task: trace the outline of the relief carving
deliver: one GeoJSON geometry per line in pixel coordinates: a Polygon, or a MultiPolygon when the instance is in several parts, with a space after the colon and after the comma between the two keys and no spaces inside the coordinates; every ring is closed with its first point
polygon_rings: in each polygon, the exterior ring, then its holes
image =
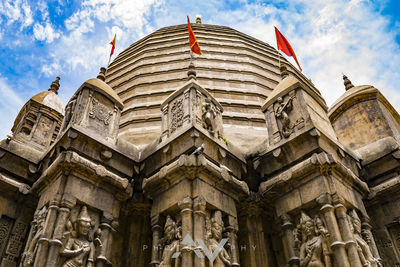
{"type": "Polygon", "coordinates": [[[306,214],[302,210],[300,221],[300,227],[297,228],[301,230],[300,263],[300,267],[331,267],[329,251],[327,251],[328,245],[327,247],[326,241],[324,237],[328,235],[327,230],[323,226],[322,221],[317,217],[314,221],[306,214]]]}
{"type": "Polygon", "coordinates": [[[43,233],[45,221],[47,216],[47,208],[46,206],[41,209],[36,211],[34,215],[34,219],[32,222],[31,235],[31,239],[30,239],[25,252],[22,257],[22,266],[25,267],[32,266],[34,262],[38,246],[38,242],[41,237],[43,233]]]}
{"type": "MultiPolygon", "coordinates": [[[[222,218],[222,212],[218,210],[214,212],[214,213],[207,228],[209,228],[207,232],[208,238],[208,247],[210,252],[213,253],[219,248],[222,237],[222,233],[224,229],[224,224],[222,218]]],[[[223,246],[222,249],[218,255],[213,263],[212,267],[220,267],[231,266],[230,258],[229,254],[223,246]]]]}
{"type": "Polygon", "coordinates": [[[361,234],[361,221],[358,216],[356,211],[355,210],[351,210],[349,216],[350,228],[353,234],[354,240],[356,241],[357,245],[358,252],[361,262],[363,266],[378,267],[382,266],[377,259],[374,258],[369,245],[363,238],[361,234]]]}
{"type": "Polygon", "coordinates": [[[71,98],[71,99],[68,103],[65,109],[65,114],[64,121],[62,129],[63,131],[68,126],[72,118],[72,117],[76,102],[76,95],[71,98]]]}
{"type": "Polygon", "coordinates": [[[215,108],[210,99],[206,98],[202,104],[202,117],[203,127],[207,130],[213,135],[216,128],[216,112],[215,108]]]}
{"type": "Polygon", "coordinates": [[[109,124],[109,121],[113,114],[113,112],[109,110],[106,106],[100,103],[97,99],[93,98],[92,101],[92,106],[90,111],[89,112],[89,117],[93,119],[97,119],[100,121],[104,122],[105,126],[109,124]]]}
{"type": "Polygon", "coordinates": [[[183,99],[181,98],[179,99],[177,99],[173,104],[171,110],[171,133],[173,132],[183,125],[183,119],[184,115],[183,106],[183,99]]]}
{"type": "Polygon", "coordinates": [[[274,108],[275,116],[281,123],[282,126],[281,133],[285,138],[288,138],[293,132],[295,127],[301,123],[305,120],[302,118],[297,119],[296,122],[292,122],[289,116],[293,108],[293,100],[295,97],[295,95],[291,95],[285,102],[282,97],[278,97],[274,108]]]}
{"type": "Polygon", "coordinates": [[[6,244],[7,244],[8,238],[13,224],[13,220],[6,217],[2,217],[0,220],[0,253],[2,254],[6,244]]]}
{"type": "Polygon", "coordinates": [[[180,251],[180,245],[181,233],[180,228],[174,220],[168,215],[166,221],[164,228],[164,237],[161,241],[163,249],[162,258],[159,267],[172,267],[179,266],[179,257],[173,257],[174,254],[180,251]]]}
{"type": "Polygon", "coordinates": [[[61,267],[94,267],[94,255],[95,249],[94,244],[90,236],[90,232],[92,225],[92,220],[88,214],[86,205],[81,208],[81,209],[76,222],[76,227],[72,230],[72,227],[70,223],[67,223],[67,228],[71,231],[70,236],[67,241],[63,249],[59,254],[67,259],[66,260],[61,267]]]}

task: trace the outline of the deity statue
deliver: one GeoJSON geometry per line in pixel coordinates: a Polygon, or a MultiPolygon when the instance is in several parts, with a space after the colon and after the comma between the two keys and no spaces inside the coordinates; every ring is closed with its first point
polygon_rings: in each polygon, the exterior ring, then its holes
{"type": "Polygon", "coordinates": [[[331,267],[330,262],[326,262],[324,259],[324,253],[323,249],[325,240],[324,240],[323,236],[318,234],[321,230],[316,230],[316,223],[306,214],[302,210],[300,221],[300,228],[302,232],[302,243],[300,249],[300,267],[331,267]]]}
{"type": "Polygon", "coordinates": [[[214,131],[216,127],[215,123],[216,113],[215,108],[214,108],[210,99],[206,98],[202,105],[202,116],[203,126],[204,128],[212,133],[214,133],[214,131]]]}
{"type": "Polygon", "coordinates": [[[34,219],[32,222],[32,235],[31,233],[32,238],[30,241],[26,251],[23,255],[23,259],[21,260],[22,264],[23,267],[27,267],[33,265],[37,250],[37,245],[38,241],[42,235],[43,234],[45,219],[46,221],[47,212],[47,208],[46,206],[41,209],[36,211],[34,215],[34,219]]]}
{"type": "Polygon", "coordinates": [[[74,95],[70,100],[65,108],[65,115],[63,124],[61,129],[63,130],[66,129],[70,122],[72,118],[74,108],[75,108],[76,101],[77,97],[74,95]]]}
{"type": "Polygon", "coordinates": [[[180,266],[179,263],[179,258],[172,258],[173,254],[180,251],[180,247],[179,245],[181,237],[180,234],[179,228],[174,220],[169,216],[167,216],[166,222],[164,228],[164,237],[162,242],[164,243],[164,249],[162,255],[162,260],[160,263],[159,267],[176,267],[180,266]]]}
{"type": "MultiPolygon", "coordinates": [[[[214,251],[220,247],[220,242],[222,238],[222,233],[224,228],[224,224],[222,219],[222,215],[221,211],[217,210],[218,211],[215,211],[211,219],[211,230],[210,228],[211,233],[209,233],[210,237],[208,240],[208,244],[210,252],[214,254],[214,251]]],[[[229,254],[223,246],[221,251],[217,256],[212,266],[215,267],[220,267],[231,266],[230,258],[229,254]]]]}
{"type": "Polygon", "coordinates": [[[292,103],[294,96],[291,96],[285,103],[282,98],[283,97],[278,97],[277,100],[277,107],[275,110],[275,114],[276,118],[280,119],[280,120],[282,124],[282,135],[287,138],[292,133],[293,127],[289,118],[288,113],[291,111],[292,107],[292,103]]]}
{"type": "Polygon", "coordinates": [[[357,244],[358,253],[362,264],[364,266],[373,267],[377,267],[381,266],[381,265],[377,259],[375,259],[367,242],[362,238],[361,233],[361,221],[358,216],[357,212],[354,209],[350,211],[350,219],[349,217],[350,224],[350,228],[353,234],[355,240],[357,244]]]}
{"type": "Polygon", "coordinates": [[[86,205],[81,208],[81,209],[76,222],[76,228],[69,238],[63,250],[60,255],[67,258],[62,267],[94,267],[94,254],[95,250],[94,245],[91,239],[90,234],[92,220],[88,214],[86,205]]]}

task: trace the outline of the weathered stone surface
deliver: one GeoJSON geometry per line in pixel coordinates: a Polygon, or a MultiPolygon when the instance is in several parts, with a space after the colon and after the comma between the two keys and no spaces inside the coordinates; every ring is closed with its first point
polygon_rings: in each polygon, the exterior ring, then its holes
{"type": "Polygon", "coordinates": [[[317,88],[282,57],[280,67],[276,51],[270,46],[227,27],[197,24],[192,26],[206,55],[190,60],[187,45],[186,24],[163,28],[134,44],[121,53],[107,70],[102,67],[98,76],[83,83],[64,108],[57,95],[59,79],[52,83],[49,90],[32,97],[22,109],[12,130],[13,135],[0,142],[0,265],[28,267],[146,266],[157,267],[240,267],[311,267],[328,266],[361,267],[400,266],[400,196],[400,145],[400,116],[376,88],[369,86],[355,86],[344,76],[345,92],[332,107],[328,108],[317,88]]]}

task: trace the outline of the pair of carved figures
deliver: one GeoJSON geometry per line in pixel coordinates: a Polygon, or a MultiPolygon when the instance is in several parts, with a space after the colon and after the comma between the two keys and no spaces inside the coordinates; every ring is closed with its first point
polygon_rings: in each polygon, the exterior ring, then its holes
{"type": "MultiPolygon", "coordinates": [[[[180,258],[182,237],[181,232],[181,227],[168,215],[166,221],[164,228],[164,237],[161,241],[160,247],[163,247],[163,251],[161,261],[159,267],[181,267],[180,258]]],[[[214,251],[221,250],[219,253],[213,263],[208,266],[221,267],[231,266],[229,252],[223,247],[221,249],[220,244],[224,228],[221,211],[215,211],[211,219],[208,217],[206,220],[206,224],[205,228],[206,232],[205,243],[210,253],[214,253],[214,251]]],[[[194,250],[199,248],[190,248],[194,250]]]]}
{"type": "MultiPolygon", "coordinates": [[[[324,226],[322,220],[317,216],[313,221],[307,214],[302,211],[301,214],[300,222],[295,231],[295,247],[300,251],[300,267],[333,267],[331,258],[332,252],[329,245],[329,234],[324,226]]],[[[356,242],[359,256],[363,267],[380,267],[382,266],[378,259],[375,258],[372,253],[369,245],[372,237],[368,236],[365,241],[361,234],[361,222],[355,210],[351,210],[349,217],[349,223],[353,236],[354,241],[356,242]]]]}
{"type": "MultiPolygon", "coordinates": [[[[94,267],[94,259],[95,247],[90,234],[92,226],[92,220],[88,214],[86,205],[82,207],[74,225],[69,220],[66,226],[67,231],[66,231],[63,236],[65,243],[59,253],[65,260],[62,265],[62,267],[94,267]]],[[[22,266],[25,267],[33,266],[38,246],[38,240],[42,237],[47,213],[47,208],[45,207],[36,212],[32,223],[31,238],[28,244],[26,251],[23,255],[22,262],[22,266]]],[[[101,246],[100,238],[101,233],[97,231],[96,245],[101,246]]]]}

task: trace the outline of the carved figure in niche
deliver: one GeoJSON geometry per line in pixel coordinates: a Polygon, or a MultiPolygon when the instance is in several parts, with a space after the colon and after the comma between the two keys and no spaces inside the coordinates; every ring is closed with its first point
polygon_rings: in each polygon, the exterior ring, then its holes
{"type": "Polygon", "coordinates": [[[216,126],[216,121],[215,123],[216,116],[216,112],[214,107],[210,99],[209,98],[205,98],[204,102],[202,104],[202,115],[203,127],[211,133],[214,134],[214,133],[216,126]]]}
{"type": "Polygon", "coordinates": [[[179,245],[181,237],[180,230],[175,221],[169,216],[167,216],[166,222],[164,228],[164,237],[162,241],[164,243],[163,245],[164,249],[162,255],[162,260],[160,263],[159,267],[171,267],[180,266],[179,263],[179,258],[172,258],[173,254],[180,251],[180,249],[179,245]]]}
{"type": "MultiPolygon", "coordinates": [[[[210,230],[212,232],[207,234],[209,235],[208,246],[211,253],[212,253],[219,248],[220,242],[222,238],[222,233],[224,229],[224,224],[222,219],[222,215],[221,211],[217,210],[218,211],[215,211],[211,219],[210,224],[210,230]]],[[[214,267],[220,267],[231,266],[230,258],[229,254],[225,248],[223,247],[221,251],[217,256],[215,260],[212,265],[214,267]]]]}
{"type": "Polygon", "coordinates": [[[100,103],[97,99],[93,98],[92,101],[92,107],[89,113],[89,117],[93,119],[95,119],[96,118],[104,123],[104,125],[108,125],[109,123],[109,121],[113,114],[113,112],[109,111],[109,109],[104,105],[100,103]]]}
{"type": "Polygon", "coordinates": [[[72,233],[60,255],[66,257],[67,259],[61,267],[94,267],[94,252],[95,250],[94,245],[91,239],[90,234],[92,220],[89,216],[85,205],[81,209],[77,219],[76,228],[72,233]]]}
{"type": "Polygon", "coordinates": [[[377,259],[374,258],[370,248],[367,242],[362,238],[361,233],[361,221],[358,216],[356,211],[351,209],[350,214],[350,228],[353,234],[355,240],[357,244],[358,253],[362,264],[363,266],[374,267],[382,266],[377,259]]]}
{"type": "Polygon", "coordinates": [[[65,115],[63,124],[62,129],[63,131],[68,126],[72,118],[72,117],[76,102],[76,95],[74,95],[68,103],[66,107],[65,108],[65,115]]]}
{"type": "Polygon", "coordinates": [[[293,105],[292,104],[293,98],[294,100],[294,95],[293,95],[285,102],[284,102],[282,97],[278,97],[276,106],[275,110],[275,114],[276,118],[280,120],[282,125],[282,135],[286,138],[290,136],[293,131],[293,129],[295,125],[292,125],[292,124],[288,115],[288,114],[292,109],[293,105]]]}
{"type": "MultiPolygon", "coordinates": [[[[324,258],[324,238],[319,233],[326,230],[317,230],[315,222],[306,214],[302,210],[300,221],[300,226],[302,233],[302,243],[300,249],[300,267],[331,267],[330,262],[331,261],[327,262],[324,258]]],[[[321,224],[322,227],[322,221],[321,224]]]]}
{"type": "Polygon", "coordinates": [[[34,262],[37,250],[38,239],[39,240],[43,233],[45,220],[46,220],[47,212],[47,208],[46,206],[41,209],[36,211],[34,215],[34,219],[32,222],[32,233],[31,235],[32,237],[26,251],[23,255],[23,257],[21,261],[23,267],[32,266],[34,262]]]}

